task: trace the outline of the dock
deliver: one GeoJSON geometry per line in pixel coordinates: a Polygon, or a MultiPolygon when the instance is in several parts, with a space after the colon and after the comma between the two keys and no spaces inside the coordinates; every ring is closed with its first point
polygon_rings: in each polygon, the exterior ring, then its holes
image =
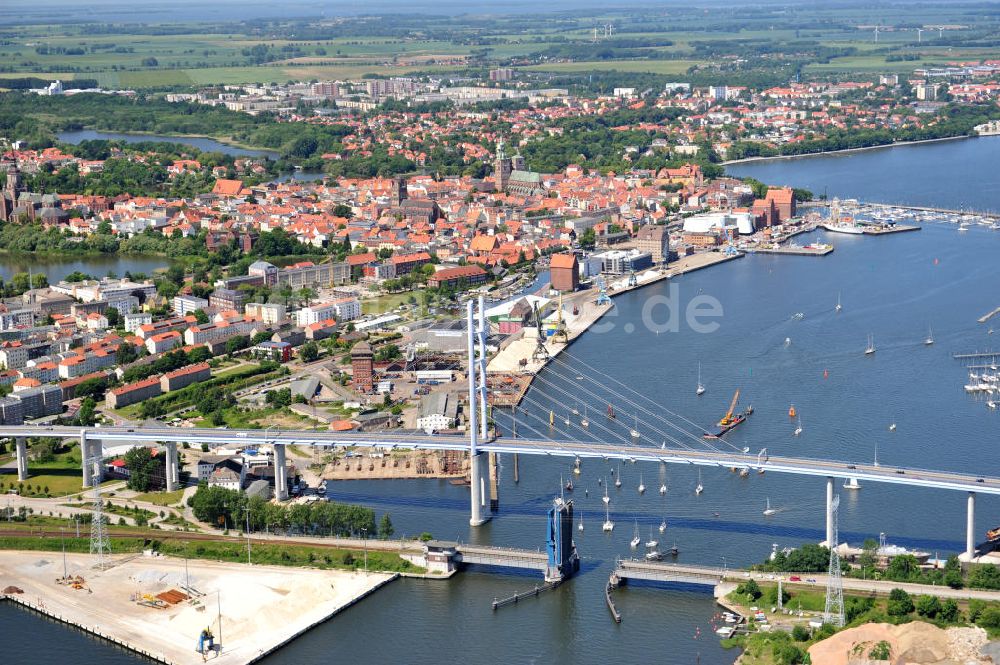
{"type": "Polygon", "coordinates": [[[114,557],[114,565],[106,570],[93,570],[93,557],[86,554],[66,554],[68,573],[83,578],[83,589],[55,582],[63,573],[62,556],[55,552],[0,551],[0,588],[15,587],[24,593],[10,593],[2,598],[99,637],[128,650],[168,665],[195,665],[204,661],[197,647],[200,632],[208,627],[214,635],[216,649],[208,658],[223,665],[243,665],[256,662],[397,578],[397,574],[242,564],[197,560],[188,561],[162,556],[114,557]]]}
{"type": "Polygon", "coordinates": [[[959,360],[985,358],[995,358],[1000,356],[1000,352],[974,352],[976,353],[953,354],[953,359],[959,360]]]}
{"type": "Polygon", "coordinates": [[[559,582],[547,582],[541,585],[536,585],[532,590],[516,593],[512,596],[500,599],[496,598],[492,601],[492,609],[495,611],[501,608],[509,605],[516,604],[521,600],[532,597],[538,597],[542,592],[555,589],[559,584],[559,582]]]}

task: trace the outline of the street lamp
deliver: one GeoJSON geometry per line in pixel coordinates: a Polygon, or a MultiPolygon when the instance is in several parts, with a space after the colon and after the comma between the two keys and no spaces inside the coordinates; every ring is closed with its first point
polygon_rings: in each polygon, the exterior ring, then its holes
{"type": "Polygon", "coordinates": [[[244,509],[246,513],[246,524],[247,546],[247,557],[248,565],[252,564],[251,563],[251,545],[250,534],[249,505],[245,505],[244,509]]]}
{"type": "Polygon", "coordinates": [[[364,539],[364,566],[366,575],[368,571],[367,568],[367,538],[368,528],[362,528],[362,531],[364,539]]]}

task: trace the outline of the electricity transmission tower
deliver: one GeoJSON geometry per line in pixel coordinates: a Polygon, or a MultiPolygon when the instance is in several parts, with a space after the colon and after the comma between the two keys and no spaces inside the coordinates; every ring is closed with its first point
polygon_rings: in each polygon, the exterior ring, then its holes
{"type": "Polygon", "coordinates": [[[833,498],[832,509],[832,540],[828,545],[830,549],[830,556],[824,614],[824,622],[839,627],[843,627],[845,620],[844,613],[843,590],[840,562],[836,549],[839,538],[838,514],[839,510],[839,494],[833,498]]]}
{"type": "Polygon", "coordinates": [[[103,514],[103,507],[101,493],[101,476],[100,469],[101,457],[98,455],[88,460],[94,467],[92,491],[92,497],[93,503],[91,527],[90,554],[96,556],[95,567],[102,571],[111,563],[105,558],[111,555],[110,540],[108,536],[103,514]]]}

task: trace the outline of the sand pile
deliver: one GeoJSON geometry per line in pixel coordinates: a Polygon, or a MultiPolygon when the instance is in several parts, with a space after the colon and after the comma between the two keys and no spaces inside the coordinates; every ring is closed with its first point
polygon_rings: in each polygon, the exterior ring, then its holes
{"type": "Polygon", "coordinates": [[[843,631],[809,648],[809,654],[814,665],[865,665],[869,663],[886,661],[872,661],[867,657],[873,647],[883,641],[889,643],[892,656],[888,662],[894,665],[985,665],[994,661],[982,655],[982,647],[988,642],[985,630],[975,627],[941,629],[928,623],[913,622],[899,626],[888,624],[867,624],[843,631]]]}

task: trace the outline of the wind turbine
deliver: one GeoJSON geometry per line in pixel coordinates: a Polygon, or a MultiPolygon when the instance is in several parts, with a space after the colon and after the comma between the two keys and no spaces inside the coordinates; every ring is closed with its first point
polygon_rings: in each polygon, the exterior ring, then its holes
{"type": "Polygon", "coordinates": [[[878,43],[879,29],[880,26],[876,25],[874,29],[874,39],[875,43],[878,43]]]}
{"type": "Polygon", "coordinates": [[[918,43],[922,43],[922,32],[925,31],[921,28],[917,28],[918,38],[918,43]]]}

